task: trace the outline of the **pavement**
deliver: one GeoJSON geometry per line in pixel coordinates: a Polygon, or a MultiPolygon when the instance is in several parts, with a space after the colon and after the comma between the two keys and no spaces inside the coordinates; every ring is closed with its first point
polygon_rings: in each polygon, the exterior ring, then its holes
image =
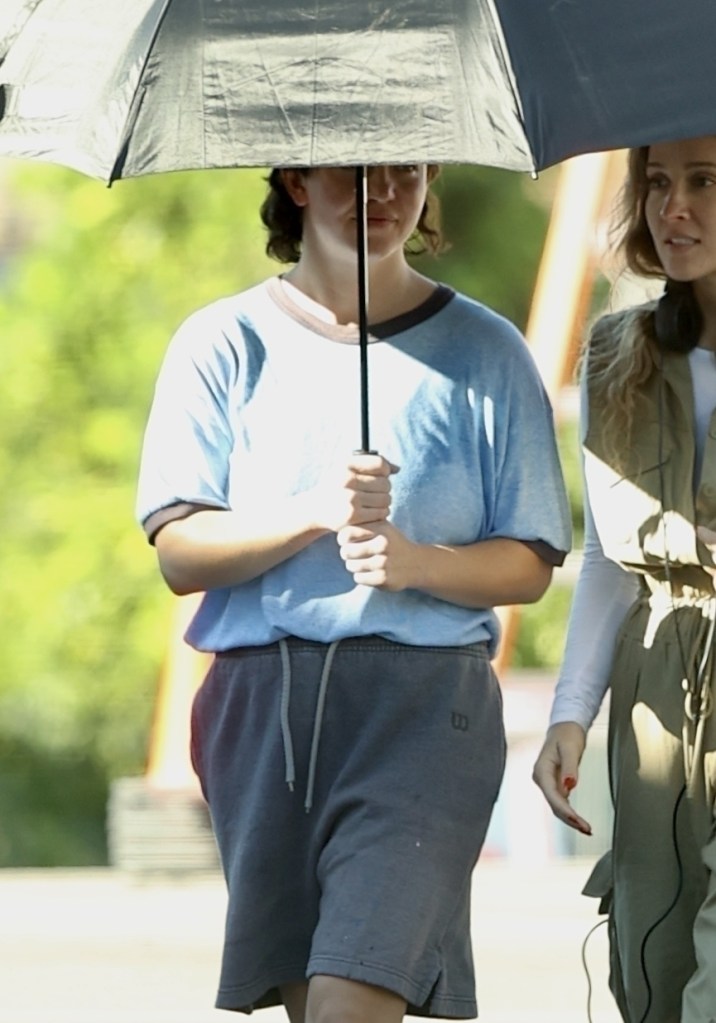
{"type": "MultiPolygon", "coordinates": [[[[224,882],[216,873],[134,876],[112,868],[93,869],[0,870],[0,1023],[220,1023],[243,1018],[213,1008],[225,904],[224,882]]],[[[582,941],[597,919],[594,902],[579,894],[593,860],[580,857],[552,858],[530,865],[527,856],[517,859],[486,856],[475,869],[473,899],[473,935],[481,1023],[587,1023],[588,985],[581,959],[582,941]]],[[[586,955],[592,979],[591,1023],[619,1023],[607,986],[607,941],[604,926],[591,937],[586,955]]],[[[279,1008],[257,1012],[256,1023],[286,1023],[279,1008]]]]}

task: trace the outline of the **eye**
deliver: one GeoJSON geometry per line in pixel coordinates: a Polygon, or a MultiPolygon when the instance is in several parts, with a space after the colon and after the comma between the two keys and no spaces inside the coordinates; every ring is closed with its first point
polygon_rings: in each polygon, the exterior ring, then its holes
{"type": "Polygon", "coordinates": [[[668,186],[668,179],[662,174],[655,173],[647,176],[647,191],[655,191],[668,186]]]}
{"type": "Polygon", "coordinates": [[[696,187],[703,188],[707,188],[716,183],[716,179],[710,174],[702,172],[694,175],[693,182],[696,187]]]}

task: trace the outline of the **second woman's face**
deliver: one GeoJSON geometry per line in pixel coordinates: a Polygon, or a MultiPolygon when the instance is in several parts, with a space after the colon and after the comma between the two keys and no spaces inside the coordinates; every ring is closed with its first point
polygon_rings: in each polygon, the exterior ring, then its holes
{"type": "MultiPolygon", "coordinates": [[[[338,257],[342,252],[355,260],[357,227],[356,208],[355,168],[317,168],[287,184],[293,199],[303,210],[303,251],[309,251],[315,246],[338,257]]],[[[367,227],[369,257],[378,259],[402,252],[405,243],[415,230],[425,202],[428,184],[426,165],[369,167],[367,178],[367,227]]]]}
{"type": "Polygon", "coordinates": [[[645,216],[657,254],[667,276],[676,281],[694,281],[713,275],[716,279],[716,137],[708,137],[658,144],[650,146],[646,170],[648,189],[645,205],[645,216]]]}

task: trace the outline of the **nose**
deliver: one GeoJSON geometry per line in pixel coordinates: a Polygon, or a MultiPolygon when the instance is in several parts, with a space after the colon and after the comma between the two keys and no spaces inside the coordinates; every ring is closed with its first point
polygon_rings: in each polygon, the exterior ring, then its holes
{"type": "Polygon", "coordinates": [[[368,169],[368,198],[371,199],[384,202],[389,200],[394,194],[394,178],[390,166],[375,166],[368,169]]]}
{"type": "Polygon", "coordinates": [[[659,211],[660,217],[666,220],[673,219],[682,219],[688,216],[688,209],[686,197],[684,191],[676,186],[671,186],[665,193],[659,211]]]}

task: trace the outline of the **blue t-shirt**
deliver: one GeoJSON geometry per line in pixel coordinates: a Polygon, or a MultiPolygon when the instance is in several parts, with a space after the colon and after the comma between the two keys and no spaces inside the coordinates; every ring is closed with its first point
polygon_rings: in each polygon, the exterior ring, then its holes
{"type": "MultiPolygon", "coordinates": [[[[537,543],[546,558],[559,565],[571,543],[570,518],[556,446],[550,405],[523,337],[509,321],[469,298],[441,288],[415,312],[372,329],[369,350],[371,446],[401,468],[392,478],[391,521],[415,542],[465,545],[489,537],[506,537],[537,543]]],[[[326,323],[292,302],[277,277],[238,295],[218,301],[190,316],[173,337],[160,373],[145,436],[136,513],[149,532],[183,503],[237,509],[245,498],[277,503],[318,483],[323,466],[348,457],[360,443],[359,354],[355,329],[326,323]]],[[[494,653],[500,632],[493,609],[468,609],[411,589],[396,593],[355,584],[340,557],[335,536],[331,533],[250,582],[206,592],[186,637],[198,649],[212,651],[271,643],[288,635],[325,642],[374,633],[403,644],[452,647],[487,640],[494,653]]]]}

